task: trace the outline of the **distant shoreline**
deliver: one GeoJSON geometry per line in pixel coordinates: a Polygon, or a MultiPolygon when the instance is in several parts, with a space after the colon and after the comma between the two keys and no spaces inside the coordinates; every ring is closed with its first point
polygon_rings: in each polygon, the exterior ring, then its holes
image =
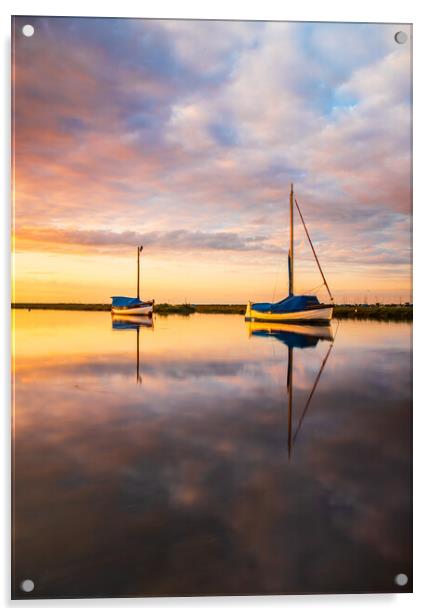
{"type": "MultiPolygon", "coordinates": [[[[372,319],[386,321],[413,321],[413,305],[395,305],[335,305],[333,314],[334,318],[372,319]]],[[[246,304],[179,304],[175,305],[163,303],[154,305],[154,313],[162,315],[176,314],[187,315],[195,313],[210,314],[236,314],[241,315],[245,314],[246,304]]],[[[12,303],[11,307],[16,309],[37,310],[57,310],[103,312],[110,312],[111,304],[58,303],[57,303],[12,303]]]]}

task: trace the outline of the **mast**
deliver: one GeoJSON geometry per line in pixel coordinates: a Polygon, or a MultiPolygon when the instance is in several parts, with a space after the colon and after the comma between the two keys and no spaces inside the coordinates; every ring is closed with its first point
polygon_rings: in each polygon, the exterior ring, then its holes
{"type": "Polygon", "coordinates": [[[143,246],[138,246],[137,249],[137,298],[140,299],[140,254],[143,249],[143,246]]]}
{"type": "Polygon", "coordinates": [[[293,183],[291,184],[290,199],[290,238],[289,261],[289,296],[294,295],[294,220],[293,216],[294,212],[293,184],[293,183]]]}

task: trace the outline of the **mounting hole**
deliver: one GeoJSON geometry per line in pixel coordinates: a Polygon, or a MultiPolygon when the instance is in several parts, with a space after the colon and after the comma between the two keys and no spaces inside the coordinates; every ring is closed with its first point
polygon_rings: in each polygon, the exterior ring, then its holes
{"type": "Polygon", "coordinates": [[[21,589],[25,592],[31,592],[34,590],[35,586],[34,581],[30,579],[26,579],[22,581],[20,585],[21,589]]]}
{"type": "Polygon", "coordinates": [[[406,43],[408,36],[407,38],[407,34],[403,31],[398,31],[394,36],[395,41],[399,44],[403,44],[406,43]]]}
{"type": "Polygon", "coordinates": [[[33,36],[34,32],[34,27],[32,26],[33,25],[27,24],[23,26],[22,31],[23,35],[27,37],[29,37],[33,36]]]}
{"type": "Polygon", "coordinates": [[[406,585],[408,581],[408,577],[407,575],[403,573],[400,573],[395,576],[395,583],[399,586],[404,586],[406,585]]]}

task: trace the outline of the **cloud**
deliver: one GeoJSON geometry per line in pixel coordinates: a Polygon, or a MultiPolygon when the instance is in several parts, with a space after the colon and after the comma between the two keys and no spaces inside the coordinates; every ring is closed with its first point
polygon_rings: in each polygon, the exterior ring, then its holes
{"type": "Polygon", "coordinates": [[[144,232],[130,231],[116,232],[105,230],[88,230],[69,228],[39,227],[23,227],[18,231],[17,239],[19,244],[32,243],[39,243],[53,247],[62,252],[69,246],[89,247],[94,248],[109,248],[113,249],[141,244],[148,248],[177,251],[212,250],[247,251],[254,250],[264,250],[273,252],[277,247],[270,245],[266,246],[262,243],[268,238],[262,235],[250,236],[242,236],[236,233],[220,232],[211,233],[199,231],[189,231],[185,229],[178,229],[162,232],[144,232]]]}
{"type": "MultiPolygon", "coordinates": [[[[85,247],[93,236],[96,246],[117,247],[115,232],[132,241],[131,228],[165,251],[196,246],[206,249],[250,251],[254,248],[275,253],[285,247],[289,185],[293,180],[306,218],[326,262],[342,271],[346,259],[377,264],[409,263],[411,198],[411,78],[409,45],[396,46],[392,38],[395,26],[382,24],[324,24],[39,18],[33,19],[38,35],[29,39],[16,35],[14,50],[14,105],[15,216],[18,226],[26,228],[26,250],[44,237],[51,249],[67,231],[67,246],[85,247]],[[256,234],[266,237],[259,243],[246,240],[256,234]],[[104,230],[114,229],[110,240],[104,230]],[[97,244],[103,235],[107,243],[97,244]]],[[[14,26],[18,33],[24,18],[16,18],[14,26]]]]}

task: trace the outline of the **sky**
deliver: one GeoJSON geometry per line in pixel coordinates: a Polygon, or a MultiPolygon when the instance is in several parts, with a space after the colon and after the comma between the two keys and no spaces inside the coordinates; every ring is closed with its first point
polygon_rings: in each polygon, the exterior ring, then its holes
{"type": "MultiPolygon", "coordinates": [[[[360,24],[18,17],[13,21],[13,143],[14,271],[13,300],[19,302],[110,302],[110,296],[136,294],[136,245],[143,245],[141,264],[141,297],[163,302],[228,303],[277,300],[287,295],[287,254],[289,239],[289,194],[291,181],[335,301],[409,301],[411,297],[411,66],[410,25],[360,24]],[[403,29],[410,37],[404,45],[395,43],[394,34],[403,29]],[[35,35],[23,36],[22,27],[31,22],[35,35]]],[[[295,218],[295,293],[311,292],[328,299],[299,218],[295,218]]]]}

